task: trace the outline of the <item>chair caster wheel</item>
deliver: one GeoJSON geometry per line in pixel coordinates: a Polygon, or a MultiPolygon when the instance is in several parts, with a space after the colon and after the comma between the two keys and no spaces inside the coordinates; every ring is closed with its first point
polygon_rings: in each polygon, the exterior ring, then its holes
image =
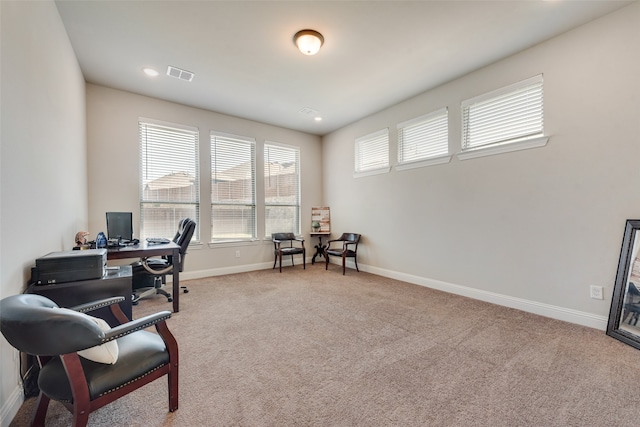
{"type": "Polygon", "coordinates": [[[167,300],[168,302],[172,302],[173,300],[173,298],[172,297],[168,297],[167,300]]]}
{"type": "Polygon", "coordinates": [[[189,293],[189,290],[187,289],[183,289],[183,293],[189,293]]]}

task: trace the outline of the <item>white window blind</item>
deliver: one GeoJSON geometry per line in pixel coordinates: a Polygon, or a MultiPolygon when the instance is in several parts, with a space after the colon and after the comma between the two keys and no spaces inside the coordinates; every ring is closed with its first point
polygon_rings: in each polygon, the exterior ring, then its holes
{"type": "MultiPolygon", "coordinates": [[[[163,237],[172,238],[175,234],[180,220],[187,217],[199,222],[198,129],[191,127],[145,119],[139,119],[140,166],[140,238],[155,237],[163,237]]],[[[198,240],[198,227],[193,239],[198,240]]]]}
{"type": "Polygon", "coordinates": [[[382,171],[388,171],[389,167],[389,135],[388,128],[384,129],[356,139],[355,142],[355,170],[356,174],[364,172],[368,172],[377,170],[382,171]]]}
{"type": "Polygon", "coordinates": [[[399,164],[408,163],[426,159],[434,158],[448,154],[448,110],[444,108],[429,114],[424,115],[402,123],[398,123],[398,160],[399,164]]]}
{"type": "Polygon", "coordinates": [[[220,133],[211,132],[210,138],[211,160],[211,242],[251,240],[256,239],[256,208],[255,189],[256,185],[255,172],[255,140],[251,138],[220,133]]]}
{"type": "Polygon", "coordinates": [[[280,232],[287,232],[300,233],[300,152],[298,148],[266,143],[264,149],[265,225],[265,234],[267,238],[271,238],[271,233],[280,232]]]}
{"type": "Polygon", "coordinates": [[[464,150],[491,145],[508,143],[530,138],[536,138],[544,135],[543,122],[543,76],[539,75],[515,84],[466,101],[462,102],[463,118],[463,137],[462,146],[464,150]]]}

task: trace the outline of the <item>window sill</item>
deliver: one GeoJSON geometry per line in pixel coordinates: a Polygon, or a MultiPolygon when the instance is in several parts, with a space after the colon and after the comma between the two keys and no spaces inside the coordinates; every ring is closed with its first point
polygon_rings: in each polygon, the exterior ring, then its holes
{"type": "Polygon", "coordinates": [[[399,171],[430,166],[447,163],[451,162],[450,161],[452,156],[447,154],[447,155],[411,162],[396,165],[395,169],[399,171]]]}
{"type": "Polygon", "coordinates": [[[209,248],[215,248],[230,247],[243,246],[254,245],[259,242],[259,239],[243,240],[233,240],[231,239],[229,240],[209,242],[208,244],[209,248]]]}
{"type": "Polygon", "coordinates": [[[356,178],[364,177],[369,176],[387,173],[389,173],[391,167],[389,166],[387,167],[371,170],[359,172],[354,172],[353,176],[356,178]]]}
{"type": "Polygon", "coordinates": [[[505,153],[541,147],[546,145],[549,139],[548,135],[540,137],[511,142],[507,142],[499,144],[471,149],[458,153],[457,156],[459,160],[464,160],[481,157],[505,153]]]}

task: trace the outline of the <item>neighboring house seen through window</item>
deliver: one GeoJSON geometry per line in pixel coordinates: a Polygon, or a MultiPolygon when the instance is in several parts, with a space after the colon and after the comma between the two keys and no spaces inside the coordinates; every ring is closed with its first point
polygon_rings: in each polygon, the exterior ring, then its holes
{"type": "Polygon", "coordinates": [[[211,132],[210,139],[211,161],[211,242],[256,240],[256,223],[256,139],[215,132],[211,132]]]}
{"type": "Polygon", "coordinates": [[[271,233],[282,232],[292,232],[296,234],[300,234],[300,152],[298,148],[271,143],[266,143],[264,147],[264,176],[265,198],[265,232],[266,238],[271,238],[271,233]]]}
{"type": "MultiPolygon", "coordinates": [[[[145,119],[139,119],[140,161],[140,239],[151,237],[164,237],[171,238],[175,235],[179,221],[187,216],[199,223],[199,210],[198,129],[191,127],[145,119]]],[[[198,226],[193,239],[198,240],[198,226]]]]}

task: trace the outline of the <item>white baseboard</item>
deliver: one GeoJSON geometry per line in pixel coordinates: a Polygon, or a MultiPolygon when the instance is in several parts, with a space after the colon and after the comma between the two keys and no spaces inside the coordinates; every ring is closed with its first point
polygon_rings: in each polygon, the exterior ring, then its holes
{"type": "Polygon", "coordinates": [[[3,427],[8,427],[20,408],[24,401],[24,394],[21,386],[17,385],[12,392],[9,397],[4,403],[0,411],[0,425],[3,427]]]}
{"type": "MultiPolygon", "coordinates": [[[[591,313],[576,310],[528,300],[437,280],[370,266],[359,264],[359,269],[373,274],[459,295],[543,316],[605,331],[609,319],[605,316],[595,315],[591,313]]],[[[181,277],[185,280],[260,270],[273,268],[273,263],[259,263],[181,273],[181,277]]],[[[353,261],[347,259],[347,268],[356,269],[353,261]]],[[[329,260],[333,264],[337,264],[333,260],[329,260]]]]}
{"type": "Polygon", "coordinates": [[[605,331],[608,319],[607,317],[562,307],[537,302],[492,292],[422,277],[374,267],[359,265],[360,270],[374,274],[414,284],[459,295],[535,314],[605,331]]]}

